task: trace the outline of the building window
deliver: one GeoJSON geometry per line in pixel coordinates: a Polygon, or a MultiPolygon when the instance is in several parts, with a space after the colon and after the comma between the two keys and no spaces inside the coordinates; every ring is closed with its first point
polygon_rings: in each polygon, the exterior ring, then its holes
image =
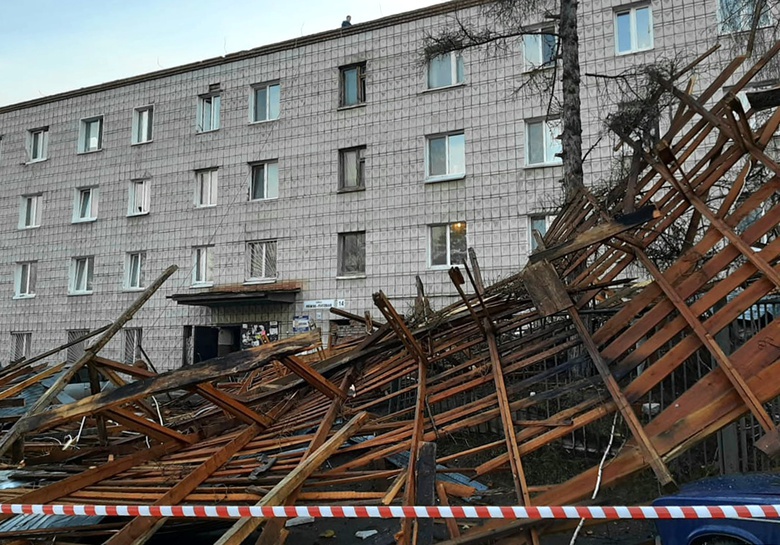
{"type": "Polygon", "coordinates": [[[537,33],[524,35],[523,42],[525,69],[528,71],[549,67],[554,65],[557,55],[557,38],[554,32],[554,26],[546,26],[539,29],[537,33]]]}
{"type": "Polygon", "coordinates": [[[79,153],[85,153],[102,150],[103,125],[103,116],[81,120],[80,126],[79,147],[79,153]]]}
{"type": "Polygon", "coordinates": [[[538,215],[533,215],[529,216],[529,244],[531,252],[535,251],[538,246],[536,239],[532,231],[538,231],[543,238],[546,234],[548,228],[556,217],[542,214],[538,215]]]}
{"type": "Polygon", "coordinates": [[[277,241],[257,241],[257,242],[247,242],[247,282],[255,281],[275,279],[277,275],[277,241]]]}
{"type": "Polygon", "coordinates": [[[340,106],[352,106],[365,103],[366,99],[366,90],[365,77],[366,63],[361,63],[340,68],[340,106]]]}
{"type": "Polygon", "coordinates": [[[339,179],[339,190],[346,191],[365,189],[365,146],[358,147],[340,150],[339,155],[340,168],[339,179]]]}
{"type": "Polygon", "coordinates": [[[278,162],[271,162],[261,163],[252,165],[252,172],[250,184],[250,191],[249,200],[265,200],[278,198],[278,162]]]}
{"type": "Polygon", "coordinates": [[[538,120],[539,121],[526,122],[526,165],[532,166],[541,165],[553,165],[560,164],[561,143],[559,138],[561,126],[559,120],[552,120],[548,121],[538,120]]]}
{"type": "Polygon", "coordinates": [[[150,207],[150,187],[149,180],[132,180],[128,187],[128,210],[127,215],[130,216],[144,215],[149,213],[150,207]]]}
{"type": "Polygon", "coordinates": [[[428,180],[447,179],[461,177],[465,175],[465,137],[463,133],[454,133],[456,134],[437,135],[427,137],[427,176],[428,180]]]}
{"type": "Polygon", "coordinates": [[[212,284],[212,261],[211,259],[212,247],[207,246],[193,247],[193,261],[192,284],[195,285],[207,286],[212,284]]]}
{"type": "Polygon", "coordinates": [[[11,332],[13,351],[11,359],[11,363],[13,363],[29,358],[31,351],[31,346],[32,332],[11,332]]]}
{"type": "Polygon", "coordinates": [[[137,361],[142,359],[142,328],[124,328],[124,344],[123,363],[127,365],[132,365],[137,361]]]}
{"type": "Polygon", "coordinates": [[[42,195],[38,194],[36,195],[27,195],[21,197],[19,219],[18,227],[21,229],[28,228],[35,228],[40,226],[42,202],[42,195]]]}
{"type": "Polygon", "coordinates": [[[280,87],[279,83],[265,83],[252,86],[252,93],[250,103],[250,120],[253,122],[265,121],[278,119],[280,111],[280,87]]]}
{"type": "Polygon", "coordinates": [[[618,54],[623,54],[653,49],[653,30],[652,15],[650,6],[642,6],[625,10],[617,11],[615,14],[616,50],[618,54]]]}
{"type": "Polygon", "coordinates": [[[48,142],[48,135],[49,131],[48,127],[28,131],[28,150],[29,162],[33,162],[45,160],[47,158],[48,142]]]}
{"type": "MultiPolygon", "coordinates": [[[[726,34],[751,30],[755,9],[757,3],[753,0],[718,0],[718,11],[719,29],[721,33],[726,34]]],[[[772,24],[772,16],[770,10],[770,2],[763,2],[763,10],[760,17],[758,27],[765,27],[772,24]]]]}
{"type": "Polygon", "coordinates": [[[460,84],[464,82],[464,66],[462,57],[459,53],[454,51],[431,58],[428,63],[428,88],[432,89],[450,86],[460,84]]]}
{"type": "Polygon", "coordinates": [[[15,283],[15,298],[29,298],[35,296],[35,290],[37,267],[37,262],[33,261],[28,262],[20,262],[16,264],[15,283]]]}
{"type": "Polygon", "coordinates": [[[87,187],[85,188],[76,188],[75,193],[74,205],[73,222],[85,222],[97,220],[98,200],[98,187],[87,187]]]}
{"type": "Polygon", "coordinates": [[[145,287],[144,267],[146,255],[145,252],[131,252],[126,255],[125,268],[125,289],[133,290],[136,289],[141,289],[145,287]]]}
{"type": "Polygon", "coordinates": [[[206,132],[220,129],[220,110],[221,98],[219,94],[199,97],[198,104],[198,109],[197,128],[198,132],[206,132]]]}
{"type": "Polygon", "coordinates": [[[92,294],[92,287],[94,260],[94,256],[73,258],[71,262],[70,281],[70,295],[92,294]]]}
{"type": "Polygon", "coordinates": [[[456,223],[437,225],[431,225],[429,233],[430,239],[430,267],[447,267],[461,264],[465,261],[467,253],[467,227],[465,222],[454,222],[456,223]]]}
{"type": "Polygon", "coordinates": [[[365,231],[358,232],[338,233],[338,276],[344,277],[365,275],[365,231]]]}
{"type": "Polygon", "coordinates": [[[153,137],[153,105],[140,108],[136,108],[133,113],[132,140],[133,145],[152,141],[153,137]]]}
{"type": "Polygon", "coordinates": [[[195,197],[194,202],[196,207],[204,207],[215,206],[217,203],[217,169],[209,169],[207,170],[196,171],[195,197]]]}

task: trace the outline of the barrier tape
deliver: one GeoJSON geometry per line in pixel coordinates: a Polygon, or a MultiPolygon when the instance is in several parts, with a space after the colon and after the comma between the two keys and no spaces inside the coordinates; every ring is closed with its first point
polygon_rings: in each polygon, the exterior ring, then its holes
{"type": "Polygon", "coordinates": [[[81,505],[0,504],[0,514],[91,516],[207,518],[289,518],[307,516],[315,518],[424,518],[469,519],[603,519],[607,520],[626,519],[723,519],[727,518],[772,519],[780,518],[780,505],[720,505],[698,506],[519,506],[223,506],[205,506],[81,505]]]}

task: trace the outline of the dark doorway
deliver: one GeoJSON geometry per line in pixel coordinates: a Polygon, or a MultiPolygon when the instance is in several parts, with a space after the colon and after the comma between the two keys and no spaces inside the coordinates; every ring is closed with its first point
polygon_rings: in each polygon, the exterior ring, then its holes
{"type": "Polygon", "coordinates": [[[218,353],[218,346],[219,328],[203,326],[194,326],[193,356],[193,363],[196,363],[217,357],[218,353]]]}

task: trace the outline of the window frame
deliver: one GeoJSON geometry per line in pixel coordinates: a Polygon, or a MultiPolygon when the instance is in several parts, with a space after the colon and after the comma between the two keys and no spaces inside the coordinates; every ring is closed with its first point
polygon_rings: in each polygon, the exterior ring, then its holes
{"type": "Polygon", "coordinates": [[[251,202],[261,202],[279,199],[279,164],[278,160],[269,160],[250,163],[250,180],[248,200],[251,202]],[[256,183],[256,173],[261,167],[263,171],[263,197],[259,198],[254,198],[256,183]],[[275,196],[269,196],[269,170],[269,165],[273,165],[276,175],[275,196]]]}
{"type": "Polygon", "coordinates": [[[16,262],[14,277],[14,299],[25,299],[34,298],[36,295],[37,269],[37,261],[32,260],[16,262]],[[23,284],[25,287],[24,291],[22,290],[23,284]]]}
{"type": "Polygon", "coordinates": [[[78,151],[79,154],[85,154],[98,152],[103,150],[104,126],[104,116],[100,115],[81,119],[79,132],[78,151]],[[94,149],[90,144],[90,138],[91,132],[87,129],[94,123],[98,124],[97,146],[94,149]]]}
{"type": "Polygon", "coordinates": [[[277,281],[278,275],[278,241],[275,239],[268,239],[264,240],[257,240],[247,241],[245,247],[246,268],[245,271],[245,284],[269,283],[277,281]],[[263,276],[252,276],[253,269],[252,248],[256,246],[262,246],[263,255],[262,259],[263,265],[263,276]],[[274,245],[274,275],[267,274],[266,265],[268,261],[268,247],[274,245]]]}
{"type": "Polygon", "coordinates": [[[96,221],[98,217],[98,212],[99,190],[98,186],[84,186],[75,188],[74,193],[74,201],[72,223],[88,223],[96,221]],[[81,216],[82,204],[82,196],[84,193],[89,192],[89,215],[85,216],[81,216]]]}
{"type": "Polygon", "coordinates": [[[218,198],[218,168],[211,168],[195,170],[194,204],[195,208],[212,208],[217,206],[218,198]],[[209,201],[205,203],[203,199],[204,195],[203,188],[203,176],[208,173],[209,175],[209,191],[208,193],[209,201]]]}
{"type": "Polygon", "coordinates": [[[454,226],[463,224],[465,229],[466,255],[468,251],[468,223],[465,221],[453,221],[455,222],[428,224],[428,239],[427,252],[428,256],[427,263],[429,269],[436,270],[448,269],[454,266],[459,267],[464,265],[461,263],[452,263],[452,248],[451,233],[454,226]],[[447,227],[446,234],[447,264],[433,264],[433,229],[437,227],[447,227]]]}
{"type": "Polygon", "coordinates": [[[363,62],[353,63],[339,67],[339,108],[354,108],[366,105],[367,90],[366,89],[366,80],[367,62],[363,62]],[[347,93],[347,85],[346,74],[354,69],[357,70],[356,83],[356,103],[346,103],[347,93]]]}
{"type": "Polygon", "coordinates": [[[367,146],[356,146],[348,148],[339,149],[339,167],[338,192],[344,192],[365,191],[366,187],[365,182],[365,172],[366,154],[367,146]],[[356,185],[352,186],[346,185],[347,177],[347,154],[356,153],[356,185]]]}
{"type": "MultiPolygon", "coordinates": [[[[741,9],[739,14],[740,22],[739,28],[726,28],[725,24],[727,19],[724,15],[723,4],[724,0],[716,0],[716,14],[718,26],[718,35],[725,35],[736,34],[750,31],[754,14],[754,10],[746,11],[749,6],[747,2],[742,4],[741,9]]],[[[765,2],[764,7],[764,12],[760,18],[757,28],[764,28],[772,25],[775,18],[772,13],[771,6],[767,6],[765,2]]]]}
{"type": "Polygon", "coordinates": [[[26,164],[36,163],[48,160],[48,152],[49,126],[29,130],[27,136],[27,146],[28,160],[26,164]],[[41,135],[39,147],[35,145],[36,140],[36,135],[41,135]],[[41,154],[37,156],[36,152],[41,154]]]}
{"type": "Polygon", "coordinates": [[[125,253],[125,271],[123,285],[123,289],[126,291],[139,291],[146,288],[144,276],[144,267],[146,259],[146,251],[134,251],[125,253]],[[137,272],[134,276],[134,258],[137,258],[137,272]],[[135,282],[133,282],[135,275],[137,277],[135,282]]]}
{"type": "Polygon", "coordinates": [[[214,285],[212,273],[212,269],[213,257],[212,253],[214,246],[212,245],[192,246],[192,287],[210,287],[214,285]]]}
{"type": "MultiPolygon", "coordinates": [[[[554,140],[558,140],[562,130],[562,124],[560,119],[550,119],[538,118],[534,119],[525,120],[524,127],[524,164],[525,168],[535,168],[561,166],[562,162],[562,158],[554,153],[548,158],[548,151],[556,151],[547,145],[554,140]],[[542,134],[543,138],[544,158],[543,162],[533,163],[530,162],[530,142],[529,138],[530,136],[529,125],[542,124],[543,133],[542,134]],[[558,128],[557,137],[554,132],[550,127],[551,123],[557,124],[558,128]]],[[[560,144],[557,149],[561,148],[560,144]]]]}
{"type": "Polygon", "coordinates": [[[249,124],[263,123],[279,119],[281,111],[281,88],[280,81],[276,80],[265,82],[257,83],[250,86],[249,106],[249,124]],[[257,92],[264,89],[266,92],[266,103],[265,105],[266,117],[262,119],[257,119],[258,107],[257,92]],[[273,86],[278,88],[277,96],[278,100],[276,107],[276,117],[270,117],[272,110],[271,94],[270,90],[273,86]]]}
{"type": "Polygon", "coordinates": [[[20,198],[18,229],[33,229],[41,227],[42,205],[42,193],[32,194],[22,195],[20,198]],[[32,208],[32,223],[28,225],[26,221],[27,217],[28,202],[33,203],[32,208]]]}
{"type": "Polygon", "coordinates": [[[337,279],[365,278],[367,269],[366,256],[366,230],[358,230],[356,231],[347,231],[338,233],[337,255],[337,279]],[[347,236],[362,236],[363,256],[363,264],[362,271],[358,270],[345,270],[345,263],[347,236]]]}
{"type": "Polygon", "coordinates": [[[613,13],[613,20],[615,52],[616,56],[622,56],[654,50],[654,27],[653,12],[651,4],[647,3],[625,7],[617,7],[613,13]],[[643,9],[647,9],[650,22],[649,36],[650,46],[641,48],[637,44],[637,25],[636,12],[643,9]],[[629,13],[629,27],[631,43],[630,49],[626,51],[619,51],[619,39],[618,16],[629,13]]]}
{"type": "Polygon", "coordinates": [[[462,179],[466,177],[466,146],[465,131],[461,130],[435,134],[426,135],[425,140],[425,180],[427,183],[462,179]],[[444,174],[431,174],[432,161],[431,144],[433,140],[445,138],[445,164],[448,171],[444,174]],[[450,172],[451,165],[450,140],[452,136],[459,136],[463,137],[463,155],[462,159],[463,165],[463,172],[450,172]]]}
{"type": "Polygon", "coordinates": [[[131,145],[139,145],[153,142],[154,136],[154,105],[148,105],[144,106],[138,107],[133,110],[131,145]],[[145,113],[147,118],[146,125],[145,138],[141,140],[142,120],[145,113]]]}
{"type": "Polygon", "coordinates": [[[122,358],[124,363],[127,365],[133,365],[138,359],[142,359],[141,357],[137,358],[133,357],[132,361],[128,361],[128,345],[131,338],[132,338],[132,347],[133,356],[141,356],[142,352],[143,334],[143,329],[140,327],[130,327],[122,329],[124,333],[122,358]]]}
{"type": "Polygon", "coordinates": [[[455,87],[465,85],[465,67],[462,53],[457,51],[450,51],[429,59],[426,65],[426,90],[430,91],[455,87]],[[433,86],[431,79],[432,72],[431,65],[434,60],[445,56],[449,58],[449,69],[451,83],[445,85],[433,86]]]}
{"type": "Polygon", "coordinates": [[[31,354],[32,338],[32,331],[11,331],[10,334],[12,338],[12,356],[10,360],[10,364],[28,359],[31,354]],[[22,355],[18,354],[19,350],[18,349],[21,339],[22,351],[22,355]]]}
{"type": "Polygon", "coordinates": [[[533,236],[534,222],[541,220],[545,221],[545,231],[541,234],[543,238],[556,217],[555,215],[542,212],[538,213],[533,213],[528,215],[528,241],[529,247],[528,253],[529,255],[536,251],[537,247],[536,242],[533,236]]]}
{"type": "Polygon", "coordinates": [[[555,32],[556,28],[554,24],[544,24],[535,29],[534,32],[523,35],[523,50],[524,72],[531,72],[550,69],[555,67],[558,59],[555,54],[558,49],[558,36],[555,32]],[[553,56],[549,61],[544,62],[543,36],[553,36],[555,47],[554,46],[553,56]],[[530,62],[528,53],[529,47],[529,41],[533,39],[534,42],[533,47],[537,50],[533,53],[537,54],[542,63],[538,66],[530,62]]]}
{"type": "Polygon", "coordinates": [[[127,217],[144,216],[149,214],[150,210],[150,179],[138,179],[136,180],[131,180],[128,185],[128,200],[127,217]],[[141,210],[139,211],[135,210],[138,199],[137,197],[139,185],[142,189],[141,202],[141,210]]]}
{"type": "Polygon", "coordinates": [[[196,124],[196,133],[207,133],[216,131],[221,128],[221,91],[219,92],[213,92],[198,96],[198,102],[196,124]],[[209,128],[204,128],[205,112],[205,106],[207,103],[211,105],[209,119],[209,128]],[[216,100],[216,109],[215,106],[215,98],[216,100]]]}
{"type": "Polygon", "coordinates": [[[71,262],[69,278],[69,288],[68,295],[74,296],[83,295],[90,295],[94,293],[94,256],[81,256],[71,258],[71,262]],[[77,279],[78,264],[83,261],[85,264],[84,289],[81,289],[76,285],[77,279]]]}

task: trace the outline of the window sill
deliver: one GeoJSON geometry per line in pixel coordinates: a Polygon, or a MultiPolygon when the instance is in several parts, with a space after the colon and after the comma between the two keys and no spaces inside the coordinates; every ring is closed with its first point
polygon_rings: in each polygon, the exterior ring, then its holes
{"type": "Polygon", "coordinates": [[[453,267],[456,267],[461,268],[465,266],[462,264],[448,264],[446,265],[428,265],[428,270],[437,271],[447,271],[453,267]]]}
{"type": "Polygon", "coordinates": [[[91,223],[95,222],[97,219],[96,217],[94,218],[76,218],[72,220],[72,223],[75,224],[91,223]]]}
{"type": "Polygon", "coordinates": [[[18,294],[13,296],[13,300],[17,300],[34,299],[36,296],[36,294],[18,294]]]}
{"type": "Polygon", "coordinates": [[[272,278],[265,278],[249,279],[243,282],[243,285],[254,285],[271,284],[276,283],[277,279],[276,276],[272,278]]]}
{"type": "Polygon", "coordinates": [[[194,289],[209,288],[214,286],[214,282],[204,282],[200,283],[193,283],[189,288],[194,289]]]}
{"type": "Polygon", "coordinates": [[[355,187],[339,188],[336,192],[340,194],[343,193],[349,193],[362,192],[366,191],[366,187],[364,186],[359,186],[361,187],[355,187]]]}
{"type": "Polygon", "coordinates": [[[196,134],[205,134],[217,132],[220,129],[218,128],[214,128],[216,129],[202,130],[198,130],[197,129],[196,134]]]}
{"type": "Polygon", "coordinates": [[[336,276],[336,280],[350,280],[361,279],[365,279],[368,277],[367,276],[364,272],[363,274],[347,275],[338,275],[336,276]]]}
{"type": "Polygon", "coordinates": [[[540,66],[525,66],[522,73],[527,75],[536,73],[545,72],[553,69],[557,67],[556,63],[551,62],[540,66]]]}
{"type": "Polygon", "coordinates": [[[216,208],[217,205],[215,204],[201,205],[195,204],[194,207],[196,209],[207,209],[216,208]]]}
{"type": "Polygon", "coordinates": [[[68,293],[68,297],[73,297],[88,296],[93,294],[93,291],[86,291],[82,292],[70,292],[68,293]]]}
{"type": "Polygon", "coordinates": [[[131,142],[131,146],[141,146],[143,145],[152,143],[154,140],[153,139],[149,140],[140,142],[131,142]]]}
{"type": "Polygon", "coordinates": [[[28,165],[39,163],[40,163],[44,162],[48,160],[48,157],[44,157],[46,158],[35,159],[28,161],[23,164],[28,165]]]}
{"type": "Polygon", "coordinates": [[[38,229],[40,228],[40,225],[33,225],[29,226],[18,226],[18,230],[22,231],[26,231],[38,229]]]}
{"type": "Polygon", "coordinates": [[[260,202],[277,201],[278,199],[278,197],[268,197],[270,198],[251,199],[250,198],[248,202],[260,202]]]}
{"type": "Polygon", "coordinates": [[[461,180],[465,179],[466,175],[465,173],[456,174],[435,176],[430,176],[426,177],[425,182],[426,184],[431,183],[435,183],[449,181],[461,180]]]}
{"type": "Polygon", "coordinates": [[[92,150],[82,150],[77,152],[77,155],[87,155],[97,153],[103,151],[103,147],[98,149],[92,150]]]}
{"type": "Polygon", "coordinates": [[[366,107],[366,102],[356,104],[352,105],[347,105],[339,106],[336,111],[341,111],[357,109],[366,107]]]}
{"type": "Polygon", "coordinates": [[[460,83],[452,84],[450,85],[431,88],[426,88],[418,94],[424,94],[433,93],[441,91],[445,91],[460,88],[468,86],[464,81],[460,83]]]}
{"type": "Polygon", "coordinates": [[[616,51],[615,55],[618,57],[623,57],[633,55],[650,51],[654,50],[654,46],[648,48],[633,50],[622,52],[620,52],[616,51]]]}
{"type": "Polygon", "coordinates": [[[137,217],[142,217],[147,216],[149,215],[149,211],[143,211],[145,212],[141,212],[128,214],[127,215],[126,217],[130,218],[137,217]]]}
{"type": "Polygon", "coordinates": [[[526,165],[522,166],[524,170],[530,170],[542,168],[546,168],[557,167],[562,166],[562,162],[552,162],[550,163],[542,163],[526,165]]]}
{"type": "Polygon", "coordinates": [[[131,293],[135,293],[144,291],[147,288],[143,287],[123,287],[121,292],[131,293]]]}
{"type": "Polygon", "coordinates": [[[261,125],[274,122],[279,120],[278,116],[277,118],[260,120],[251,120],[247,123],[250,125],[261,125]]]}

